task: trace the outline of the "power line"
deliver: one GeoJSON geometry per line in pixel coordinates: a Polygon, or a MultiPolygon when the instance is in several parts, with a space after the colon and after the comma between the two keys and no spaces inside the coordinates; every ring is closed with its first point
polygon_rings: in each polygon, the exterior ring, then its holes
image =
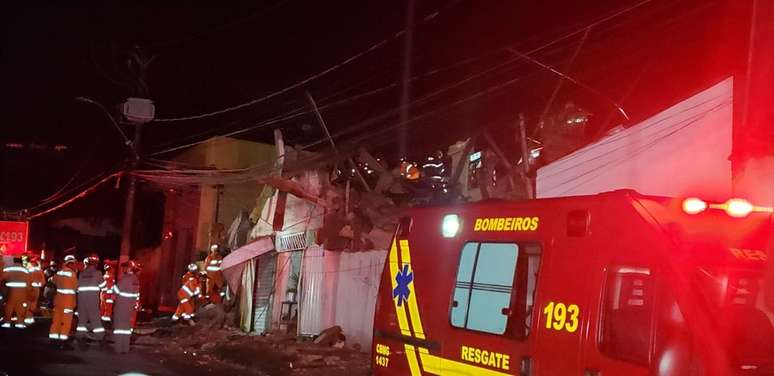
{"type": "MultiPolygon", "coordinates": [[[[257,104],[300,87],[309,83],[359,59],[367,54],[380,48],[391,41],[399,38],[404,35],[406,28],[391,36],[373,44],[366,49],[346,59],[335,65],[284,88],[266,95],[241,104],[210,112],[196,115],[173,118],[167,118],[153,119],[156,123],[167,122],[174,122],[200,119],[208,117],[215,116],[237,110],[257,104]]],[[[427,22],[435,18],[440,13],[440,9],[424,17],[421,23],[427,22]]],[[[452,0],[444,6],[447,7],[454,3],[457,3],[461,0],[452,0]]]]}
{"type": "MultiPolygon", "coordinates": [[[[588,29],[594,27],[631,11],[652,1],[653,0],[645,0],[634,5],[617,11],[552,40],[536,48],[530,50],[524,53],[526,55],[532,55],[588,29]]],[[[257,124],[252,126],[228,133],[226,137],[245,133],[311,113],[308,111],[303,111],[301,107],[257,124]]],[[[435,69],[418,76],[413,77],[412,81],[416,79],[433,75],[445,70],[454,68],[457,66],[481,59],[481,55],[480,56],[464,59],[447,67],[435,69]]],[[[208,141],[203,140],[182,145],[156,152],[150,155],[158,155],[197,145],[208,141]]],[[[401,82],[395,82],[389,85],[360,95],[360,97],[368,96],[397,86],[401,82]]],[[[504,47],[495,48],[484,53],[486,55],[498,52],[506,51],[515,45],[509,45],[504,47]]],[[[355,95],[348,100],[339,101],[332,105],[342,104],[357,99],[355,95]]],[[[428,19],[437,16],[437,12],[425,18],[428,19]]],[[[326,109],[330,105],[323,105],[320,109],[326,109]]],[[[557,47],[553,51],[560,51],[564,49],[557,47]]]]}

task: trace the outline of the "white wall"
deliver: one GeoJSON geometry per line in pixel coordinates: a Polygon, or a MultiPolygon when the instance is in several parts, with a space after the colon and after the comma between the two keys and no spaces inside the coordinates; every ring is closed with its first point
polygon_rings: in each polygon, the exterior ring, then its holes
{"type": "Polygon", "coordinates": [[[301,301],[299,325],[300,335],[314,335],[327,328],[336,325],[342,327],[348,347],[358,343],[364,351],[369,351],[372,339],[374,310],[385,259],[387,251],[347,252],[323,251],[319,247],[310,247],[303,260],[301,301]]]}
{"type": "Polygon", "coordinates": [[[731,152],[733,80],[729,78],[636,125],[608,135],[602,139],[539,169],[537,173],[537,194],[538,198],[592,194],[624,188],[634,189],[643,194],[680,197],[696,196],[708,199],[726,200],[731,194],[731,164],[728,159],[731,152]]]}

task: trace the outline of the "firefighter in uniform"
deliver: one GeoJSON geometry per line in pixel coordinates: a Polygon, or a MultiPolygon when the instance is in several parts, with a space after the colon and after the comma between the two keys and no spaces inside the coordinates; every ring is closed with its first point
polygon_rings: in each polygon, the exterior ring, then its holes
{"type": "Polygon", "coordinates": [[[27,268],[30,273],[31,286],[29,300],[29,305],[27,311],[27,315],[25,319],[25,324],[29,325],[34,323],[34,314],[38,311],[38,307],[41,291],[45,284],[46,279],[40,265],[40,260],[37,256],[33,256],[28,260],[27,268]]]}
{"type": "Polygon", "coordinates": [[[84,269],[80,274],[78,279],[77,300],[77,305],[78,325],[76,329],[76,337],[80,342],[83,341],[88,333],[92,333],[95,340],[101,340],[104,334],[104,329],[102,325],[99,309],[100,303],[99,296],[103,280],[102,276],[97,267],[99,259],[95,254],[84,259],[84,269]]]}
{"type": "Polygon", "coordinates": [[[195,298],[201,294],[197,273],[198,269],[197,265],[192,263],[188,265],[188,272],[183,277],[181,281],[182,285],[177,294],[179,302],[176,312],[172,315],[172,320],[176,321],[182,318],[191,325],[195,325],[191,320],[195,315],[194,311],[195,307],[194,302],[195,298]]]}
{"type": "Polygon", "coordinates": [[[56,294],[54,298],[54,311],[49,336],[50,339],[64,342],[68,340],[71,328],[76,301],[76,294],[78,281],[75,268],[76,262],[75,256],[67,255],[64,259],[64,263],[59,271],[55,274],[53,278],[56,289],[56,294]]]}
{"type": "Polygon", "coordinates": [[[113,260],[104,260],[104,266],[103,283],[101,284],[100,301],[100,313],[102,321],[111,321],[113,305],[114,304],[115,294],[113,290],[116,278],[116,262],[113,260]]]}
{"type": "Polygon", "coordinates": [[[204,261],[204,265],[207,276],[206,289],[205,297],[215,304],[220,304],[225,295],[224,282],[224,278],[221,270],[221,266],[223,259],[219,252],[219,245],[212,245],[210,253],[204,261]]]}
{"type": "Polygon", "coordinates": [[[124,354],[128,353],[130,346],[131,335],[133,331],[131,324],[132,317],[135,313],[136,309],[136,303],[140,297],[140,283],[136,274],[139,272],[139,264],[131,260],[121,265],[125,270],[120,279],[114,288],[116,294],[113,312],[113,336],[115,344],[115,351],[120,354],[124,354]]]}
{"type": "Polygon", "coordinates": [[[20,258],[13,258],[13,264],[3,267],[0,277],[0,283],[7,288],[8,294],[5,303],[3,328],[9,328],[12,326],[22,329],[26,327],[24,323],[29,305],[28,300],[30,295],[31,285],[30,273],[26,268],[22,266],[20,258]]]}

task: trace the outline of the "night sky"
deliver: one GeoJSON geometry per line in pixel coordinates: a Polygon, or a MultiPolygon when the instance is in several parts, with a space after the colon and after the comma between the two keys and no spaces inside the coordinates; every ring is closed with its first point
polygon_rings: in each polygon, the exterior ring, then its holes
{"type": "MultiPolygon", "coordinates": [[[[304,91],[309,91],[322,106],[338,102],[322,112],[338,144],[346,145],[358,136],[394,125],[399,117],[404,38],[394,36],[406,26],[406,1],[273,1],[236,3],[229,8],[210,6],[147,6],[85,2],[67,8],[43,2],[21,2],[3,11],[3,35],[0,60],[3,88],[0,142],[25,144],[24,150],[2,148],[0,207],[8,211],[29,208],[64,187],[69,190],[101,174],[125,168],[129,150],[99,107],[75,101],[78,96],[92,98],[111,109],[132,94],[132,78],[126,68],[127,51],[136,48],[155,58],[148,71],[148,82],[158,118],[180,117],[214,111],[265,96],[325,70],[385,39],[386,43],[326,75],[253,106],[200,120],[148,124],[143,134],[145,154],[237,130],[306,105],[304,91]],[[29,145],[68,145],[68,151],[30,150],[29,145]],[[375,94],[351,98],[384,87],[375,94]]],[[[622,105],[634,123],[744,68],[750,5],[746,1],[654,0],[625,14],[592,27],[573,66],[566,66],[584,33],[558,39],[640,1],[625,0],[516,2],[506,1],[433,0],[417,2],[414,35],[411,100],[435,94],[411,107],[409,117],[428,113],[409,125],[409,154],[416,158],[461,139],[473,129],[487,126],[510,151],[513,147],[512,125],[519,111],[526,114],[532,128],[556,82],[557,76],[526,61],[515,61],[507,45],[525,52],[552,43],[532,56],[572,75],[622,105]],[[470,100],[463,99],[518,78],[516,82],[470,100]]],[[[594,113],[588,138],[621,122],[610,103],[578,86],[565,84],[553,107],[571,100],[594,113]]],[[[104,215],[118,218],[122,209],[120,190],[106,186],[84,202],[51,216],[104,215]]],[[[290,145],[308,145],[323,137],[313,116],[305,115],[278,124],[290,145]]],[[[390,160],[398,158],[396,132],[387,132],[358,142],[390,160]]],[[[264,127],[238,136],[259,141],[272,140],[272,127],[264,127]]],[[[174,152],[154,156],[163,159],[173,158],[174,152]]],[[[131,136],[132,126],[122,126],[131,136]]],[[[312,147],[321,152],[327,145],[312,147]]]]}

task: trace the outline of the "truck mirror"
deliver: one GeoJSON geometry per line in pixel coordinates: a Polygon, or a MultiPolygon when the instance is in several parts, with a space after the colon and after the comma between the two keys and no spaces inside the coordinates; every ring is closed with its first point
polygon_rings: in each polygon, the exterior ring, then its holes
{"type": "Polygon", "coordinates": [[[512,314],[512,310],[508,307],[501,309],[501,314],[505,316],[511,316],[512,314]]]}
{"type": "Polygon", "coordinates": [[[459,303],[458,305],[458,301],[454,300],[452,304],[453,309],[454,308],[458,307],[459,303]]]}

